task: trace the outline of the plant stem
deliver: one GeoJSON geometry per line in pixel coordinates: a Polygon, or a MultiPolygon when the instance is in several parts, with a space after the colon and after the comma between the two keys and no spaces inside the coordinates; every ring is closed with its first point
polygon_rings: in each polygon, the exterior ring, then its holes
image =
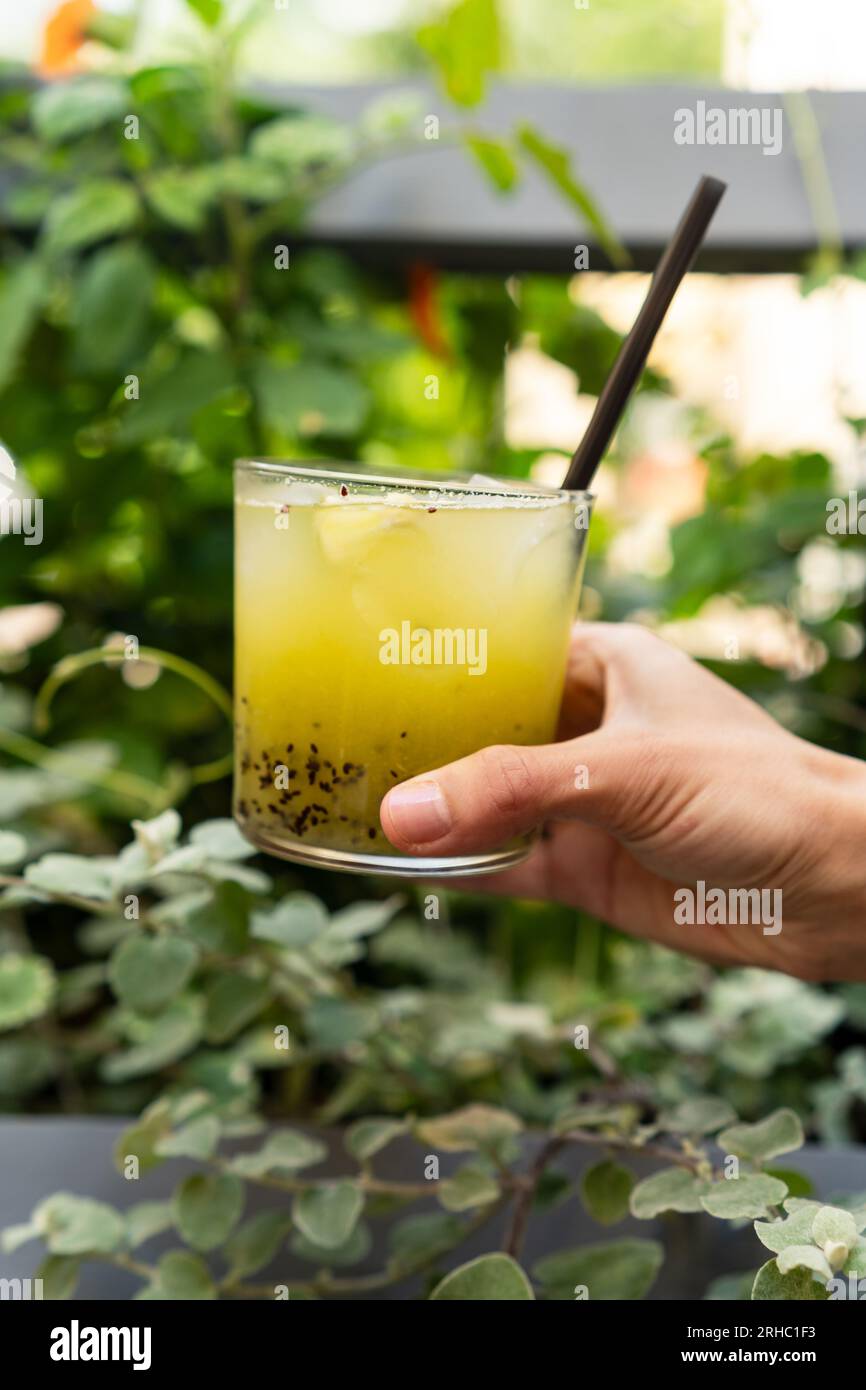
{"type": "Polygon", "coordinates": [[[546,1141],[536,1157],[521,1184],[521,1188],[515,1202],[511,1223],[502,1249],[514,1258],[518,1259],[524,1240],[533,1202],[541,1179],[547,1167],[566,1142],[563,1137],[555,1137],[546,1141]]]}

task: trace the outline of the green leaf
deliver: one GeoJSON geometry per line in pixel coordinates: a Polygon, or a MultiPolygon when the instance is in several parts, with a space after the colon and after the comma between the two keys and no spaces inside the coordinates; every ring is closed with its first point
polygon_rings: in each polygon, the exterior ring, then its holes
{"type": "Polygon", "coordinates": [[[195,969],[199,952],[193,943],[175,936],[161,935],[139,935],[124,939],[114,952],[109,965],[109,981],[116,995],[124,1005],[139,1012],[152,1013],[163,1008],[184,989],[195,969]]]}
{"type": "Polygon", "coordinates": [[[481,136],[466,136],[466,145],[482,167],[496,188],[501,191],[508,191],[516,184],[518,177],[518,169],[510,149],[504,142],[481,136]]]}
{"type": "Polygon", "coordinates": [[[32,123],[39,138],[48,144],[58,144],[94,130],[112,121],[120,121],[129,109],[130,94],[124,82],[112,76],[94,74],[69,80],[49,83],[39,89],[34,96],[31,109],[32,123]]]}
{"type": "Polygon", "coordinates": [[[196,1174],[183,1181],[175,1192],[173,1203],[175,1224],[186,1242],[195,1249],[205,1251],[223,1244],[241,1217],[245,1200],[244,1184],[234,1174],[196,1174]]]}
{"type": "Polygon", "coordinates": [[[203,1161],[212,1157],[216,1150],[220,1135],[220,1125],[216,1116],[206,1115],[193,1120],[159,1141],[155,1145],[156,1153],[163,1157],[185,1157],[203,1161]]]}
{"type": "Polygon", "coordinates": [[[73,1298],[80,1274],[81,1260],[76,1256],[54,1254],[47,1257],[38,1268],[35,1277],[42,1281],[42,1296],[44,1300],[57,1301],[65,1301],[73,1298]]]}
{"type": "Polygon", "coordinates": [[[40,1204],[33,1213],[33,1220],[51,1253],[61,1255],[78,1255],[90,1253],[110,1253],[121,1247],[125,1233],[124,1221],[120,1214],[107,1204],[67,1193],[57,1193],[40,1204]]]}
{"type": "Polygon", "coordinates": [[[120,1135],[114,1147],[113,1155],[115,1167],[123,1176],[127,1177],[127,1165],[130,1158],[137,1160],[139,1175],[157,1166],[162,1158],[156,1149],[159,1142],[169,1134],[171,1129],[171,1116],[170,1107],[166,1101],[158,1101],[146,1109],[140,1118],[120,1135]]]}
{"type": "Polygon", "coordinates": [[[41,1234],[38,1228],[32,1221],[4,1228],[0,1234],[0,1249],[7,1253],[12,1253],[25,1244],[38,1238],[41,1234]]]}
{"type": "Polygon", "coordinates": [[[216,1300],[218,1293],[204,1260],[187,1251],[172,1251],[162,1257],[157,1267],[157,1278],[154,1296],[165,1300],[184,1301],[216,1300]]]}
{"type": "Polygon", "coordinates": [[[162,436],[173,436],[185,433],[196,413],[212,405],[236,386],[236,378],[229,360],[218,353],[206,353],[195,350],[185,353],[178,358],[170,371],[152,381],[146,374],[141,377],[140,400],[125,404],[118,426],[117,441],[121,447],[135,446],[162,436]]]}
{"type": "Polygon", "coordinates": [[[497,0],[459,0],[443,15],[437,16],[435,22],[421,28],[417,34],[418,43],[430,56],[449,95],[456,103],[466,106],[477,105],[484,96],[486,74],[499,70],[501,60],[501,41],[497,0]]]}
{"type": "Polygon", "coordinates": [[[447,1152],[457,1152],[478,1149],[495,1149],[522,1131],[523,1126],[520,1120],[510,1112],[483,1104],[472,1104],[449,1114],[418,1122],[415,1127],[415,1132],[422,1142],[435,1149],[447,1152]]]}
{"type": "Polygon", "coordinates": [[[0,390],[4,389],[14,373],[20,353],[24,348],[39,317],[48,287],[48,277],[42,264],[35,258],[18,263],[8,269],[0,293],[0,322],[4,326],[0,338],[0,390]]]}
{"type": "Polygon", "coordinates": [[[154,290],[154,270],[151,258],[141,246],[133,243],[111,244],[98,251],[89,261],[77,285],[72,308],[73,350],[76,363],[86,372],[123,375],[142,338],[150,317],[154,290]]]}
{"type": "Polygon", "coordinates": [[[369,398],[367,389],[354,373],[333,365],[311,361],[292,364],[262,359],[254,369],[254,385],[260,411],[267,427],[282,436],[351,435],[361,428],[368,410],[369,398]]]}
{"type": "Polygon", "coordinates": [[[783,1219],[768,1222],[764,1221],[756,1221],[754,1227],[755,1232],[764,1246],[774,1252],[779,1253],[790,1246],[796,1246],[808,1243],[812,1237],[812,1227],[815,1215],[820,1208],[818,1203],[806,1203],[802,1208],[783,1219]]]}
{"type": "Polygon", "coordinates": [[[159,169],[148,174],[143,184],[145,198],[150,209],[163,221],[186,232],[192,233],[201,232],[218,193],[218,173],[212,168],[205,166],[197,168],[188,167],[159,169]]]}
{"type": "Polygon", "coordinates": [[[534,1277],[541,1283],[545,1297],[557,1300],[574,1300],[577,1291],[585,1289],[591,1301],[636,1300],[644,1297],[654,1282],[663,1261],[664,1250],[657,1241],[626,1239],[605,1244],[591,1245],[560,1251],[539,1261],[533,1271],[534,1277]]]}
{"type": "Polygon", "coordinates": [[[762,1174],[757,1174],[715,1182],[701,1199],[701,1204],[711,1215],[724,1219],[753,1218],[765,1216],[768,1208],[779,1204],[787,1194],[787,1186],[778,1179],[762,1174]]]}
{"type": "Polygon", "coordinates": [[[43,1039],[15,1035],[0,1042],[0,1097],[26,1097],[38,1091],[57,1074],[58,1060],[54,1047],[43,1039]]]}
{"type": "Polygon", "coordinates": [[[271,998],[271,988],[268,980],[235,973],[224,973],[216,978],[208,987],[206,998],[205,1029],[207,1040],[215,1044],[224,1043],[234,1037],[250,1022],[260,1014],[271,998]]]}
{"type": "Polygon", "coordinates": [[[693,1173],[678,1167],[670,1167],[648,1177],[635,1185],[630,1198],[630,1208],[632,1215],[639,1219],[652,1219],[666,1211],[696,1212],[701,1210],[701,1199],[708,1191],[710,1184],[700,1179],[693,1173]]]}
{"type": "Polygon", "coordinates": [[[527,1276],[519,1264],[510,1256],[500,1253],[491,1253],[469,1261],[448,1274],[434,1289],[430,1296],[431,1301],[533,1301],[535,1297],[532,1287],[527,1276]]]}
{"type": "Polygon", "coordinates": [[[784,1108],[778,1110],[763,1120],[754,1124],[738,1124],[723,1131],[718,1137],[717,1142],[723,1151],[759,1164],[779,1155],[802,1147],[805,1141],[801,1122],[793,1110],[784,1108]]]}
{"type": "Polygon", "coordinates": [[[439,1182],[436,1188],[436,1195],[442,1206],[449,1211],[458,1212],[485,1205],[497,1200],[500,1194],[500,1189],[495,1177],[488,1171],[475,1164],[470,1163],[458,1169],[454,1175],[439,1182]]]}
{"type": "Polygon", "coordinates": [[[776,1263],[780,1274],[785,1275],[796,1269],[807,1269],[827,1280],[832,1279],[833,1271],[825,1255],[815,1245],[789,1245],[778,1255],[776,1263]]]}
{"type": "Polygon", "coordinates": [[[319,899],[308,893],[299,892],[291,894],[269,909],[252,913],[250,933],[254,938],[292,949],[302,948],[314,940],[328,925],[327,910],[319,899]]]}
{"type": "MultiPolygon", "coordinates": [[[[288,175],[295,175],[311,166],[332,165],[340,166],[349,162],[355,150],[355,137],[351,128],[326,117],[313,114],[285,115],[260,126],[253,132],[249,142],[249,153],[257,160],[276,165],[288,175]]],[[[286,192],[291,191],[287,180],[286,192]]]]}
{"type": "Polygon", "coordinates": [[[356,1122],[349,1127],[345,1135],[345,1144],[347,1151],[360,1161],[368,1160],[399,1136],[407,1132],[407,1122],[386,1117],[370,1117],[356,1122]]]}
{"type": "Polygon", "coordinates": [[[202,822],[193,828],[189,837],[191,844],[201,848],[208,857],[223,860],[243,860],[252,856],[257,852],[255,847],[242,835],[235,822],[228,818],[220,818],[202,822]]]}
{"type": "Polygon", "coordinates": [[[756,1275],[751,1296],[753,1301],[823,1301],[829,1298],[826,1288],[816,1281],[810,1271],[802,1268],[796,1269],[784,1275],[780,1273],[775,1258],[763,1265],[756,1275]]]}
{"type": "Polygon", "coordinates": [[[754,1271],[750,1270],[744,1272],[719,1276],[711,1281],[704,1295],[704,1300],[715,1301],[749,1301],[755,1277],[754,1271]]]}
{"type": "Polygon", "coordinates": [[[274,1257],[291,1229],[291,1217],[287,1211],[272,1210],[258,1213],[238,1227],[226,1244],[223,1253],[228,1264],[228,1279],[235,1280],[247,1276],[265,1267],[274,1257]]]}
{"type": "Polygon", "coordinates": [[[293,1129],[283,1129],[270,1135],[261,1149],[257,1152],[235,1156],[230,1162],[232,1171],[246,1177],[253,1178],[280,1172],[292,1174],[319,1163],[327,1157],[327,1146],[317,1139],[310,1138],[301,1132],[293,1129]]]}
{"type": "Polygon", "coordinates": [[[147,1201],[133,1205],[125,1214],[126,1238],[130,1249],[134,1249],[143,1244],[148,1240],[172,1228],[174,1221],[174,1213],[171,1203],[160,1201],[147,1201]]]}
{"type": "Polygon", "coordinates": [[[223,13],[223,0],[186,0],[187,5],[202,21],[208,27],[215,28],[219,23],[223,13]]]}
{"type": "Polygon", "coordinates": [[[56,979],[51,962],[41,956],[10,953],[0,956],[0,1031],[9,1030],[44,1015],[50,1007],[56,990],[56,979]]]}
{"type": "Polygon", "coordinates": [[[315,1244],[299,1232],[293,1236],[290,1245],[292,1253],[298,1257],[321,1268],[351,1267],[367,1257],[372,1247],[372,1237],[369,1227],[360,1221],[355,1227],[347,1241],[337,1247],[325,1248],[315,1244]]]}
{"type": "Polygon", "coordinates": [[[202,1035],[202,1016],[201,1003],[198,998],[180,997],[161,1013],[136,1019],[136,1042],[132,1047],[106,1057],[101,1065],[101,1073],[106,1080],[114,1082],[150,1074],[179,1059],[196,1046],[202,1035]]]}
{"type": "Polygon", "coordinates": [[[396,894],[383,901],[354,903],[334,914],[328,924],[327,933],[329,940],[352,941],[374,934],[383,928],[393,917],[396,911],[403,905],[404,899],[402,895],[396,894]]]}
{"type": "Polygon", "coordinates": [[[566,151],[548,141],[528,124],[521,124],[516,131],[520,146],[535,164],[542,169],[557,189],[579,211],[613,265],[622,269],[629,261],[627,253],[593,197],[586,188],[575,179],[571,171],[570,157],[566,151]]]}
{"type": "Polygon", "coordinates": [[[664,1111],[659,1117],[659,1127],[671,1133],[683,1133],[697,1137],[712,1134],[736,1119],[735,1112],[728,1102],[714,1097],[698,1097],[686,1100],[669,1111],[664,1111]]]}
{"type": "Polygon", "coordinates": [[[49,254],[76,251],[103,239],[129,230],[137,220],[139,209],[138,197],[133,186],[123,179],[100,178],[82,183],[72,191],[59,197],[50,207],[43,226],[44,245],[49,254]]]}
{"type": "Polygon", "coordinates": [[[322,996],[313,1000],[305,1015],[305,1024],[311,1044],[326,1051],[339,1051],[369,1036],[376,1026],[376,1018],[372,1008],[329,996],[322,996]]]}
{"type": "MultiPolygon", "coordinates": [[[[846,1247],[849,1251],[856,1243],[858,1238],[858,1225],[853,1216],[843,1209],[827,1205],[821,1207],[814,1217],[810,1236],[814,1242],[825,1249],[828,1244],[846,1247]]],[[[828,1257],[832,1259],[832,1255],[828,1253],[828,1257]]]]}
{"type": "Polygon", "coordinates": [[[360,1217],[364,1203],[363,1192],[353,1183],[346,1180],[315,1187],[299,1195],[295,1200],[293,1208],[293,1218],[296,1226],[309,1241],[318,1246],[328,1249],[344,1245],[349,1238],[360,1217]]]}
{"type": "Polygon", "coordinates": [[[26,867],[24,875],[26,881],[37,889],[64,897],[82,897],[108,902],[113,896],[112,861],[100,858],[91,858],[63,853],[49,853],[26,867]]]}
{"type": "Polygon", "coordinates": [[[410,1269],[417,1264],[431,1262],[445,1253],[460,1240],[464,1231],[464,1225],[458,1217],[444,1212],[430,1212],[411,1215],[396,1223],[388,1232],[388,1241],[394,1260],[401,1268],[410,1269]]]}
{"type": "Polygon", "coordinates": [[[777,1178],[785,1183],[791,1195],[805,1198],[810,1197],[814,1192],[814,1184],[810,1178],[798,1170],[774,1166],[763,1168],[768,1175],[777,1178]]]}
{"type": "Polygon", "coordinates": [[[634,1177],[627,1168],[611,1160],[604,1160],[586,1169],[581,1181],[581,1194],[585,1208],[594,1219],[604,1225],[614,1224],[628,1215],[630,1194],[634,1183],[634,1177]]]}

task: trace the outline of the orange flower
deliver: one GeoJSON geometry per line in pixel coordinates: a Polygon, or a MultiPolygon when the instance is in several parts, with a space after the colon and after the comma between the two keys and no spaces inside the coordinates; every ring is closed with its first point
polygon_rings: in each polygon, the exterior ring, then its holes
{"type": "Polygon", "coordinates": [[[435,355],[445,357],[450,355],[442,323],[438,293],[439,279],[437,271],[428,265],[416,263],[409,266],[409,309],[411,318],[422,341],[429,351],[435,355]]]}
{"type": "Polygon", "coordinates": [[[50,78],[74,72],[78,66],[78,52],[87,39],[86,27],[96,8],[94,0],[64,0],[47,20],[43,34],[41,54],[37,65],[39,73],[44,77],[50,78]]]}

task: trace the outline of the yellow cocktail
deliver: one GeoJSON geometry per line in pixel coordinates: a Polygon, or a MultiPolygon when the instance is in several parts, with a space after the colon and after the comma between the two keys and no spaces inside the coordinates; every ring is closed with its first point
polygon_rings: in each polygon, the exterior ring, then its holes
{"type": "Polygon", "coordinates": [[[524,842],[460,859],[418,859],[398,853],[385,838],[378,817],[382,797],[396,783],[494,743],[542,744],[553,737],[562,692],[569,632],[577,601],[590,509],[590,498],[488,479],[434,481],[375,476],[364,471],[252,462],[236,469],[236,743],[235,816],[247,836],[269,852],[324,866],[397,873],[476,872],[513,862],[525,853],[524,842]]]}

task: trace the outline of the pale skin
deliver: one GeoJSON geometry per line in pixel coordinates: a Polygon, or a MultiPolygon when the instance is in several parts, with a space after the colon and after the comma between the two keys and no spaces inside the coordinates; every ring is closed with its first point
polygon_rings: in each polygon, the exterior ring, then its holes
{"type": "Polygon", "coordinates": [[[382,827],[392,844],[409,854],[455,855],[496,848],[514,836],[543,826],[544,834],[526,862],[506,871],[464,880],[465,888],[569,904],[627,931],[713,962],[771,968],[811,981],[866,980],[866,764],[815,746],[789,733],[749,699],[649,631],[630,625],[580,624],[573,634],[557,743],[540,747],[493,747],[408,781],[387,794],[381,808],[382,827]],[[765,935],[760,923],[680,924],[675,920],[676,890],[702,880],[708,888],[781,890],[782,930],[765,935]]]}

